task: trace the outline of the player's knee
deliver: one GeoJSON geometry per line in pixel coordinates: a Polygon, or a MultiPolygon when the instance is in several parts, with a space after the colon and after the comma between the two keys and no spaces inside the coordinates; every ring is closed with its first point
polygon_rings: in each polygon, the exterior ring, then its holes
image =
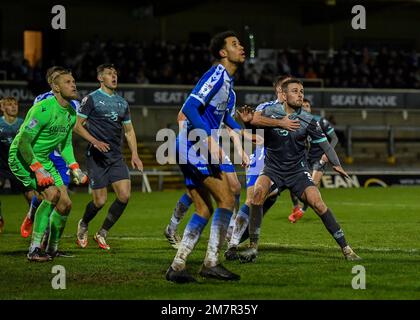
{"type": "Polygon", "coordinates": [[[72,208],[72,204],[71,200],[66,201],[62,202],[57,205],[57,210],[63,215],[68,215],[70,212],[72,208]]]}
{"type": "Polygon", "coordinates": [[[98,197],[94,198],[94,200],[93,201],[96,208],[102,208],[106,203],[107,199],[106,195],[105,197],[98,197]]]}
{"type": "Polygon", "coordinates": [[[56,187],[50,187],[47,191],[45,197],[45,199],[51,202],[52,204],[56,205],[60,199],[60,194],[61,196],[60,190],[56,187]]]}
{"type": "Polygon", "coordinates": [[[260,187],[255,187],[254,190],[253,196],[251,202],[252,205],[263,205],[264,199],[263,189],[260,187]]]}
{"type": "Polygon", "coordinates": [[[237,195],[241,193],[241,185],[239,181],[235,181],[237,182],[231,184],[230,186],[231,192],[235,195],[237,195]]]}
{"type": "Polygon", "coordinates": [[[131,195],[130,192],[122,192],[117,195],[118,200],[123,203],[128,203],[129,200],[131,195]]]}
{"type": "Polygon", "coordinates": [[[313,205],[312,203],[313,208],[317,214],[323,214],[327,209],[326,205],[325,204],[322,199],[315,199],[315,201],[313,201],[313,205]]]}

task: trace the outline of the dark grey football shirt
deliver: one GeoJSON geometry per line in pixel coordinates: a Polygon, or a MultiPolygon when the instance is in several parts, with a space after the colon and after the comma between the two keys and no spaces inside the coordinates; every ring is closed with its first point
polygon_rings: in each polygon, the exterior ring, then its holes
{"type": "Polygon", "coordinates": [[[123,158],[121,149],[122,147],[122,132],[123,124],[131,123],[129,106],[126,100],[117,94],[109,95],[100,89],[91,93],[82,100],[78,113],[79,116],[87,119],[87,124],[86,129],[95,138],[110,145],[110,152],[102,153],[90,144],[87,151],[88,156],[93,155],[97,160],[101,160],[107,163],[111,163],[123,158]]]}
{"type": "MultiPolygon", "coordinates": [[[[289,115],[289,119],[296,119],[300,121],[300,128],[295,131],[290,131],[278,128],[266,128],[264,134],[264,143],[266,150],[265,169],[274,170],[280,173],[291,173],[299,171],[307,167],[305,141],[309,135],[313,144],[320,143],[327,140],[327,139],[321,128],[319,123],[315,119],[313,115],[302,110],[298,109],[297,111],[289,115]]],[[[287,116],[282,104],[278,103],[264,109],[261,115],[272,118],[280,118],[287,116]]]]}
{"type": "MultiPolygon", "coordinates": [[[[329,121],[326,119],[317,115],[314,115],[314,119],[320,124],[322,130],[326,136],[329,141],[331,140],[330,136],[334,134],[334,129],[329,121]]],[[[310,147],[308,153],[308,159],[320,159],[324,153],[324,151],[319,144],[320,143],[312,143],[312,141],[310,137],[309,136],[308,140],[310,143],[310,147]]]]}

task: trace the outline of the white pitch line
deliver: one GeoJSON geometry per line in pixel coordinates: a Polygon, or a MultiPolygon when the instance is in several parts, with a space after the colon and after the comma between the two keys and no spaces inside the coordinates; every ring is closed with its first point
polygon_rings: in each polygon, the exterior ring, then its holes
{"type": "MultiPolygon", "coordinates": [[[[333,246],[318,244],[320,245],[315,245],[307,244],[309,245],[293,244],[285,244],[273,242],[261,242],[260,245],[263,246],[284,247],[287,248],[314,248],[314,249],[318,248],[337,249],[337,246],[333,246]]],[[[354,249],[381,252],[396,252],[413,253],[420,252],[420,248],[391,248],[385,247],[381,248],[375,247],[362,247],[358,246],[354,249]]],[[[151,241],[161,241],[166,242],[167,240],[162,237],[135,237],[115,236],[111,236],[106,239],[110,239],[126,241],[142,241],[146,240],[151,241]]],[[[71,236],[64,236],[64,238],[71,238],[71,236]]]]}
{"type": "MultiPolygon", "coordinates": [[[[385,247],[381,248],[373,247],[363,247],[357,246],[356,249],[379,252],[393,252],[395,251],[407,253],[413,253],[420,252],[420,249],[416,248],[389,248],[385,247]]],[[[262,242],[261,245],[278,247],[293,248],[321,248],[336,249],[337,247],[338,246],[320,245],[322,244],[316,245],[305,245],[287,244],[283,244],[271,242],[265,242],[267,243],[262,242]]]]}
{"type": "MultiPolygon", "coordinates": [[[[337,246],[324,245],[320,244],[314,245],[310,244],[306,245],[298,244],[290,244],[271,242],[261,242],[260,245],[263,246],[274,247],[295,248],[299,249],[306,248],[311,248],[315,249],[319,248],[334,249],[338,249],[337,246]]],[[[416,253],[420,252],[420,248],[406,248],[372,247],[368,247],[358,246],[354,248],[357,250],[362,250],[378,252],[395,252],[412,253],[416,253]]],[[[158,241],[167,242],[167,240],[162,237],[144,237],[122,236],[110,236],[106,238],[111,240],[132,241],[158,241]]],[[[3,234],[2,237],[8,237],[17,236],[17,234],[3,234]]],[[[72,238],[75,236],[66,235],[62,238],[72,238]]]]}

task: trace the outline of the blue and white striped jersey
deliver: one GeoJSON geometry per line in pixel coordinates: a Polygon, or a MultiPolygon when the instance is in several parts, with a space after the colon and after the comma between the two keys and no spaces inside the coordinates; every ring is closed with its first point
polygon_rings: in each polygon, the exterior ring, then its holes
{"type": "MultiPolygon", "coordinates": [[[[202,105],[199,111],[202,120],[207,124],[210,129],[219,129],[224,119],[226,112],[231,112],[235,104],[235,100],[236,96],[233,90],[233,79],[228,73],[224,66],[220,64],[213,66],[205,73],[186,100],[183,107],[187,104],[189,99],[197,99],[202,105]]],[[[193,129],[191,123],[187,119],[187,131],[193,129]]]]}

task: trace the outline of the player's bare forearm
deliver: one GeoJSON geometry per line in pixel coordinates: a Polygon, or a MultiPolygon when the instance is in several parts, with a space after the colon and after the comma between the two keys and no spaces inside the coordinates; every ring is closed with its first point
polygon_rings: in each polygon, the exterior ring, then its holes
{"type": "Polygon", "coordinates": [[[278,119],[273,119],[262,115],[262,112],[255,112],[253,115],[252,119],[250,122],[250,124],[254,126],[265,127],[278,127],[279,123],[278,119]]]}
{"type": "Polygon", "coordinates": [[[275,119],[267,117],[262,115],[262,112],[255,112],[251,121],[250,122],[251,125],[261,127],[279,127],[290,131],[294,131],[300,127],[299,121],[297,120],[292,120],[287,117],[284,117],[280,119],[275,119]]]}
{"type": "Polygon", "coordinates": [[[73,130],[75,132],[90,143],[97,149],[102,152],[107,152],[111,149],[110,148],[109,144],[106,143],[98,140],[89,133],[84,126],[86,119],[79,117],[78,116],[76,123],[76,124],[73,130]]]}
{"type": "Polygon", "coordinates": [[[128,144],[128,146],[131,152],[132,156],[138,156],[137,145],[137,141],[135,132],[133,127],[131,123],[124,125],[126,139],[128,144]]]}
{"type": "Polygon", "coordinates": [[[143,164],[138,155],[137,146],[137,141],[135,132],[133,127],[131,123],[124,125],[125,133],[125,134],[129,148],[131,152],[131,164],[133,168],[133,169],[137,169],[141,171],[143,171],[143,164]]]}
{"type": "Polygon", "coordinates": [[[249,157],[243,148],[242,142],[240,136],[245,134],[244,130],[240,130],[240,135],[237,131],[239,130],[233,130],[232,128],[228,127],[227,127],[229,135],[234,144],[235,149],[238,154],[241,155],[242,163],[243,167],[248,167],[250,162],[249,157]]]}
{"type": "Polygon", "coordinates": [[[134,132],[129,132],[131,133],[126,133],[126,137],[129,148],[133,157],[133,155],[138,155],[137,146],[137,140],[134,132]]]}
{"type": "Polygon", "coordinates": [[[36,157],[33,151],[31,143],[33,139],[31,135],[24,131],[21,136],[18,146],[19,151],[23,158],[25,162],[29,165],[30,165],[37,161],[36,157]]]}
{"type": "MultiPolygon", "coordinates": [[[[234,144],[235,149],[238,154],[240,154],[243,152],[242,143],[240,136],[237,132],[229,127],[226,127],[228,131],[228,133],[231,139],[234,144]]],[[[244,130],[241,130],[241,134],[242,132],[244,130]]]]}
{"type": "Polygon", "coordinates": [[[96,143],[96,139],[85,129],[84,125],[86,121],[85,119],[82,119],[78,117],[75,125],[73,131],[92,144],[94,144],[95,141],[96,143]]]}

